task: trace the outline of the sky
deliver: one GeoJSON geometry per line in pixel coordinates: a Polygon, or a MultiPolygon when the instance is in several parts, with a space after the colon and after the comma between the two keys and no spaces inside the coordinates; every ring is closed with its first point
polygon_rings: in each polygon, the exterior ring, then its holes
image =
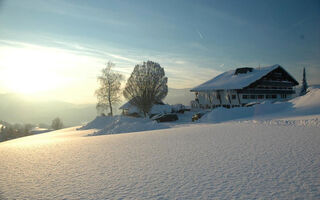
{"type": "Polygon", "coordinates": [[[128,77],[136,64],[149,60],[157,62],[164,67],[170,88],[192,88],[208,80],[225,71],[239,67],[254,67],[280,64],[301,83],[302,69],[306,66],[308,84],[320,84],[320,1],[290,1],[277,0],[261,1],[257,0],[229,1],[180,1],[176,0],[162,1],[148,0],[144,1],[114,0],[30,0],[26,1],[14,0],[0,0],[0,93],[21,93],[37,98],[55,99],[75,103],[95,103],[94,91],[98,88],[97,76],[108,61],[112,61],[116,65],[114,69],[128,77]]]}

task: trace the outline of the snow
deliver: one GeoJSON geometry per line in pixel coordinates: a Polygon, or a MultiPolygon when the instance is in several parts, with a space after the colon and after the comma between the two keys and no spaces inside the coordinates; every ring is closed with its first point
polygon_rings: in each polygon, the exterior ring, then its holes
{"type": "Polygon", "coordinates": [[[207,91],[216,90],[237,89],[241,89],[249,85],[255,81],[258,80],[275,69],[282,66],[277,64],[275,65],[258,68],[254,68],[252,72],[245,73],[243,74],[239,74],[235,75],[235,70],[231,70],[223,73],[208,81],[190,90],[193,91],[207,91]]]}
{"type": "Polygon", "coordinates": [[[292,125],[281,126],[274,124],[248,123],[222,123],[220,124],[198,124],[192,126],[127,134],[86,137],[93,130],[77,131],[69,129],[19,139],[6,142],[0,144],[0,194],[3,198],[14,199],[164,199],[264,199],[320,199],[320,149],[319,145],[320,139],[318,128],[292,125]]]}
{"type": "Polygon", "coordinates": [[[33,128],[30,132],[32,134],[39,134],[49,132],[54,130],[52,129],[42,128],[37,127],[33,128]]]}
{"type": "Polygon", "coordinates": [[[291,102],[295,105],[293,107],[297,109],[301,112],[310,114],[315,113],[320,113],[320,88],[310,88],[307,93],[306,95],[295,98],[289,102],[291,102]]]}
{"type": "Polygon", "coordinates": [[[128,111],[129,114],[135,113],[139,113],[140,112],[138,108],[135,106],[131,105],[131,104],[129,101],[127,102],[120,107],[119,109],[129,110],[128,111]]]}
{"type": "Polygon", "coordinates": [[[240,109],[216,109],[219,115],[223,115],[218,123],[213,123],[216,119],[208,117],[213,113],[209,113],[198,123],[187,123],[191,113],[181,114],[181,122],[157,124],[148,120],[124,117],[99,117],[82,128],[76,127],[21,138],[0,143],[0,199],[320,199],[320,169],[319,96],[320,90],[312,89],[306,95],[287,102],[273,104],[267,103],[240,109]],[[135,132],[137,127],[143,127],[143,123],[152,129],[147,131],[135,132]],[[231,113],[225,112],[234,112],[239,118],[230,119],[231,113]],[[99,131],[109,135],[99,135],[99,131]],[[152,130],[165,127],[167,129],[152,130]],[[122,133],[128,130],[132,133],[122,133]],[[116,132],[121,134],[107,134],[116,132]]]}
{"type": "Polygon", "coordinates": [[[86,130],[95,128],[96,129],[100,129],[88,135],[91,135],[89,136],[98,135],[102,135],[120,133],[136,132],[150,130],[169,128],[169,127],[164,124],[158,123],[149,119],[131,117],[123,116],[117,116],[113,117],[107,116],[99,116],[94,120],[86,125],[78,129],[81,130],[86,130]]]}
{"type": "Polygon", "coordinates": [[[296,116],[315,115],[320,115],[320,88],[312,88],[306,95],[299,97],[295,98],[287,102],[277,102],[273,103],[269,101],[264,102],[260,104],[257,104],[251,107],[240,107],[229,109],[221,107],[213,110],[207,114],[198,121],[208,123],[212,123],[224,122],[234,120],[254,120],[252,119],[261,120],[270,120],[275,118],[292,117],[296,116]]]}
{"type": "Polygon", "coordinates": [[[166,104],[162,105],[156,105],[158,104],[154,105],[153,104],[152,110],[151,108],[150,114],[154,114],[167,113],[171,113],[172,109],[170,105],[166,104]]]}
{"type": "MultiPolygon", "coordinates": [[[[166,104],[155,104],[151,109],[150,114],[155,114],[166,113],[170,113],[171,111],[172,110],[170,105],[166,104]]],[[[128,110],[129,115],[130,114],[135,113],[140,113],[139,109],[135,106],[130,104],[130,102],[127,102],[118,109],[123,109],[128,110]]],[[[142,113],[141,115],[143,115],[142,113]]]]}

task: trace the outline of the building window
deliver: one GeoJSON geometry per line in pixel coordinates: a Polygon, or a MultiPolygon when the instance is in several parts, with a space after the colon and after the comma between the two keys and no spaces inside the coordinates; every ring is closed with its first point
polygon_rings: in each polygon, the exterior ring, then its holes
{"type": "Polygon", "coordinates": [[[250,99],[256,99],[256,95],[250,95],[250,99]]]}
{"type": "Polygon", "coordinates": [[[281,98],[285,99],[286,97],[287,99],[287,95],[285,94],[281,94],[281,98]]]}
{"type": "Polygon", "coordinates": [[[236,99],[236,95],[232,95],[232,99],[236,99]]]}
{"type": "Polygon", "coordinates": [[[276,99],[277,97],[277,95],[272,95],[272,99],[276,99]]]}
{"type": "Polygon", "coordinates": [[[258,99],[264,99],[264,95],[258,95],[258,99]]]}
{"type": "Polygon", "coordinates": [[[248,99],[248,95],[242,95],[243,100],[244,99],[248,99]]]}

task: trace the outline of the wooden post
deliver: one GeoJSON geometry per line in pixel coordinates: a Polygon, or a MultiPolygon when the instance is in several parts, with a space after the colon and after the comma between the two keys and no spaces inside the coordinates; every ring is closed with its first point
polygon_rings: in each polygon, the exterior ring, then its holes
{"type": "Polygon", "coordinates": [[[231,91],[227,90],[228,96],[229,105],[231,106],[230,92],[231,91]]]}
{"type": "Polygon", "coordinates": [[[219,91],[217,89],[217,96],[219,97],[220,107],[222,105],[221,96],[219,91]]]}
{"type": "Polygon", "coordinates": [[[238,91],[237,92],[236,90],[238,99],[239,105],[240,106],[241,106],[240,97],[238,91]]]}

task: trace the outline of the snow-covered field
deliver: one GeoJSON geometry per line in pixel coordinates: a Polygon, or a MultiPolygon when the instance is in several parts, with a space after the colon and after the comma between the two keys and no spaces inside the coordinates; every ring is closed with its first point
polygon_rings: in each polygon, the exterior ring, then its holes
{"type": "MultiPolygon", "coordinates": [[[[200,122],[187,124],[189,117],[175,123],[153,124],[153,122],[131,121],[125,118],[116,120],[99,118],[80,130],[76,127],[18,139],[0,143],[0,199],[235,199],[320,199],[320,133],[319,90],[315,89],[303,96],[282,105],[288,104],[288,107],[271,112],[266,115],[248,110],[253,115],[241,115],[237,118],[214,118],[211,112],[200,122]],[[143,123],[149,123],[147,132],[140,129],[143,123]],[[123,133],[135,127],[139,132],[123,133]],[[109,134],[118,132],[123,134],[109,134]],[[110,120],[108,125],[103,124],[110,120]]],[[[238,111],[230,109],[224,112],[218,109],[213,111],[224,117],[238,111]]]]}

